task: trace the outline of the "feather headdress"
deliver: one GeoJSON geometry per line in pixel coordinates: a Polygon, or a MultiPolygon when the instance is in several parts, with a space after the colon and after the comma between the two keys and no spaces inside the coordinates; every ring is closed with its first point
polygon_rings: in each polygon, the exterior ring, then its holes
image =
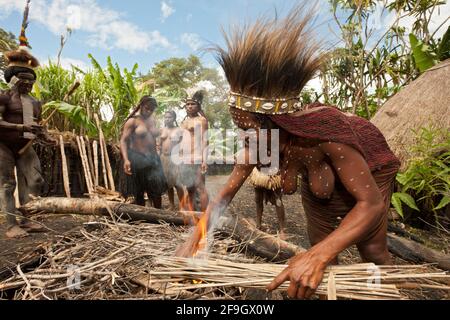
{"type": "Polygon", "coordinates": [[[293,8],[285,18],[280,19],[276,17],[272,19],[260,18],[252,24],[232,27],[229,33],[223,32],[226,45],[225,49],[217,45],[213,50],[217,53],[217,59],[224,71],[231,88],[229,102],[230,106],[252,112],[270,114],[278,114],[294,112],[300,105],[298,98],[302,89],[320,67],[323,57],[320,44],[315,41],[312,34],[312,23],[314,16],[314,11],[303,3],[293,8]]]}
{"type": "Polygon", "coordinates": [[[6,68],[5,72],[5,79],[8,83],[13,76],[19,73],[29,73],[36,77],[35,73],[33,70],[39,66],[39,62],[31,53],[31,47],[29,44],[28,38],[26,36],[26,30],[29,24],[29,8],[30,0],[27,0],[23,16],[23,18],[19,40],[19,49],[4,53],[8,64],[7,70],[6,68]]]}

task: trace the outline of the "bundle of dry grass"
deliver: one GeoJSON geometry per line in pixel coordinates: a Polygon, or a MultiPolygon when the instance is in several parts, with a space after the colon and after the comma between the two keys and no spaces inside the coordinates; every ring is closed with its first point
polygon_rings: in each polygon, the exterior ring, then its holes
{"type": "MultiPolygon", "coordinates": [[[[450,286],[435,283],[431,284],[429,280],[450,278],[445,272],[427,272],[427,266],[377,266],[371,263],[354,265],[332,266],[327,268],[322,282],[315,293],[322,295],[327,295],[331,300],[337,297],[362,300],[385,299],[401,299],[406,298],[398,289],[405,288],[430,288],[450,290],[450,286]]],[[[163,257],[156,259],[159,267],[150,273],[150,277],[158,281],[164,280],[171,283],[170,290],[188,290],[215,287],[239,287],[263,289],[287,266],[283,265],[260,263],[244,263],[214,259],[197,260],[181,258],[170,258],[163,257]],[[193,280],[195,284],[191,283],[174,283],[173,278],[184,278],[193,280]]],[[[287,289],[289,283],[285,282],[280,288],[287,289]]]]}
{"type": "MultiPolygon", "coordinates": [[[[155,259],[164,256],[169,257],[174,255],[175,248],[184,241],[186,228],[166,225],[143,224],[133,225],[122,223],[114,223],[102,218],[99,222],[87,223],[80,232],[65,235],[59,242],[42,245],[28,257],[24,257],[23,261],[39,261],[36,266],[18,265],[13,276],[0,282],[0,299],[81,299],[85,300],[104,299],[182,299],[194,296],[199,293],[194,291],[181,294],[179,292],[171,293],[158,287],[150,288],[144,284],[142,279],[155,268],[155,259]]],[[[237,254],[232,253],[226,256],[218,254],[212,254],[216,258],[255,262],[240,255],[237,259],[237,254]]],[[[230,250],[230,240],[218,242],[215,246],[214,252],[226,252],[220,247],[227,246],[226,250],[230,250]]],[[[219,298],[216,292],[208,298],[219,298]]]]}
{"type": "MultiPolygon", "coordinates": [[[[263,288],[285,267],[281,265],[262,263],[261,259],[243,256],[245,249],[243,244],[227,239],[214,241],[206,258],[188,259],[174,258],[174,252],[177,246],[185,241],[186,228],[166,225],[141,224],[133,225],[103,219],[86,224],[83,230],[64,235],[58,243],[50,243],[40,246],[33,255],[24,258],[23,261],[34,261],[31,267],[30,263],[18,265],[12,276],[0,282],[0,299],[82,299],[86,300],[103,299],[242,299],[247,288],[263,288]]],[[[405,297],[398,289],[407,285],[410,289],[419,288],[448,289],[434,280],[450,277],[425,266],[408,266],[380,267],[381,283],[379,287],[367,289],[367,280],[375,275],[370,273],[371,265],[336,266],[329,269],[318,292],[324,294],[336,292],[336,296],[357,299],[396,299],[405,297]]]]}

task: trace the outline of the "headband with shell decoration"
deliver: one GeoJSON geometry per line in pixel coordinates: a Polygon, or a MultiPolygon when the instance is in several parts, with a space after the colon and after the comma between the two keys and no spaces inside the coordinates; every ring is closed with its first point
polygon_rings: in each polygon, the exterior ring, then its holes
{"type": "Polygon", "coordinates": [[[276,17],[272,19],[261,18],[252,24],[248,25],[233,27],[229,33],[224,33],[226,48],[218,46],[214,48],[219,63],[222,67],[231,89],[228,100],[229,106],[250,112],[271,115],[292,113],[302,109],[302,105],[299,100],[301,91],[308,81],[311,80],[320,67],[324,57],[321,53],[321,45],[313,40],[311,23],[315,15],[315,10],[311,10],[305,2],[294,7],[285,18],[280,19],[276,17]]]}

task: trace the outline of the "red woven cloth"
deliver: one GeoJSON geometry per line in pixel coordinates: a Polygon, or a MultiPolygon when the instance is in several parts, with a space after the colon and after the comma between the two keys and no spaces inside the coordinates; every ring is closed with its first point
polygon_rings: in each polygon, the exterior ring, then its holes
{"type": "Polygon", "coordinates": [[[286,115],[274,115],[270,116],[271,120],[283,129],[296,136],[308,139],[319,140],[325,142],[329,141],[348,145],[354,148],[360,152],[366,160],[372,172],[387,166],[400,166],[400,162],[390,149],[383,135],[378,128],[366,119],[356,116],[348,116],[336,108],[316,103],[308,106],[308,109],[321,108],[313,112],[297,117],[286,115]]]}

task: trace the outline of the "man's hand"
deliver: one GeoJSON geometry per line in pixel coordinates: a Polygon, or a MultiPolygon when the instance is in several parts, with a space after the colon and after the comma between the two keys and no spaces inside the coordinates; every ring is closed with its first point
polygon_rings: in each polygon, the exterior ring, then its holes
{"type": "Polygon", "coordinates": [[[26,132],[28,132],[37,135],[43,134],[44,132],[45,131],[43,126],[32,124],[34,125],[23,125],[23,131],[26,132]]]}
{"type": "Polygon", "coordinates": [[[131,166],[131,162],[129,160],[125,160],[127,161],[124,161],[124,168],[123,166],[125,174],[130,175],[131,177],[132,173],[131,166]]]}
{"type": "Polygon", "coordinates": [[[286,281],[291,281],[287,291],[288,297],[295,299],[301,299],[310,298],[314,293],[320,284],[322,280],[327,263],[326,260],[321,258],[319,254],[313,252],[313,249],[297,255],[290,260],[288,267],[284,270],[268,285],[267,290],[270,291],[274,290],[286,281]]]}

